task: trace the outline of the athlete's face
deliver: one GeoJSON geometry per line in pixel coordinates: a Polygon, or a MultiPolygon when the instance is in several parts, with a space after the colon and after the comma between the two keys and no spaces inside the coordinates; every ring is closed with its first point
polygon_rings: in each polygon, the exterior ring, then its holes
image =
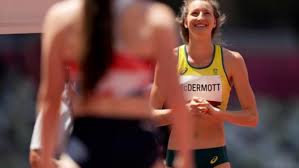
{"type": "Polygon", "coordinates": [[[185,20],[184,26],[189,29],[189,35],[192,36],[196,36],[201,35],[208,36],[212,37],[211,33],[214,27],[215,29],[216,25],[216,19],[214,15],[213,7],[212,6],[209,2],[200,0],[193,0],[188,6],[188,13],[185,20]]]}

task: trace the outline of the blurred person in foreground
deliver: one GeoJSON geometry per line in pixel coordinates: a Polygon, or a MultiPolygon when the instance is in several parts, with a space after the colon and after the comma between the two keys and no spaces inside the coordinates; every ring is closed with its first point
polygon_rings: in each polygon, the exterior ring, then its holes
{"type": "MultiPolygon", "coordinates": [[[[180,76],[180,82],[183,88],[185,95],[186,105],[193,117],[190,121],[193,125],[193,136],[191,144],[193,151],[196,167],[201,168],[231,168],[227,155],[224,128],[224,122],[228,122],[235,125],[249,127],[256,127],[258,120],[258,115],[255,97],[249,82],[247,69],[243,58],[240,53],[227,49],[218,44],[215,39],[217,34],[226,17],[220,12],[217,0],[185,0],[179,20],[181,31],[185,44],[176,48],[177,70],[180,76]],[[228,111],[227,106],[231,89],[233,85],[236,90],[240,104],[242,109],[238,111],[228,111]]],[[[151,96],[151,102],[156,110],[156,118],[162,126],[171,124],[171,109],[162,109],[167,105],[165,95],[161,86],[162,83],[165,79],[160,75],[160,71],[163,65],[156,66],[156,73],[151,96]]],[[[178,135],[171,131],[166,158],[166,163],[167,167],[174,167],[174,156],[176,155],[178,147],[178,135]]]]}
{"type": "Polygon", "coordinates": [[[173,14],[169,8],[161,4],[149,1],[135,0],[66,0],[56,4],[48,11],[44,25],[42,41],[42,66],[41,81],[38,99],[38,108],[42,113],[42,141],[41,168],[50,168],[55,166],[51,160],[54,154],[54,150],[57,138],[57,129],[59,118],[60,97],[66,76],[64,72],[64,66],[70,66],[71,79],[79,82],[79,96],[72,97],[72,116],[74,125],[67,149],[67,154],[72,161],[82,168],[94,168],[103,167],[116,168],[120,167],[141,168],[148,168],[154,166],[158,159],[158,146],[156,142],[156,136],[152,125],[153,113],[147,97],[143,95],[146,87],[151,82],[152,74],[152,69],[148,62],[157,62],[163,66],[161,75],[169,80],[162,83],[163,92],[166,96],[170,107],[175,111],[173,116],[174,130],[178,136],[178,145],[182,158],[178,163],[178,167],[190,168],[192,163],[188,148],[190,143],[191,131],[188,122],[189,116],[184,105],[183,94],[178,82],[175,67],[175,60],[171,53],[176,44],[175,27],[173,14]]]}

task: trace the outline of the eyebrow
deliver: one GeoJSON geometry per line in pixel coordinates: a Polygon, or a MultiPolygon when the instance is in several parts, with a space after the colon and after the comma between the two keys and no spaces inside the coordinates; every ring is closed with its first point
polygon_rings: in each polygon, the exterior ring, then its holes
{"type": "Polygon", "coordinates": [[[209,12],[212,12],[212,10],[205,8],[200,8],[202,9],[194,8],[196,9],[191,9],[190,12],[197,11],[202,11],[207,12],[205,11],[209,12]]]}

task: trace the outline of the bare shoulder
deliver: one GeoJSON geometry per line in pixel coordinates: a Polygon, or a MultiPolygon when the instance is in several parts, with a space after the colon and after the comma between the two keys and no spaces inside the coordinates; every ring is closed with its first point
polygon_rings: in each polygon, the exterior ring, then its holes
{"type": "Polygon", "coordinates": [[[226,48],[223,48],[224,65],[227,73],[229,77],[229,78],[233,77],[235,73],[243,72],[244,69],[246,72],[246,65],[243,57],[239,52],[230,50],[226,48]]]}
{"type": "Polygon", "coordinates": [[[153,2],[148,9],[148,13],[147,14],[149,22],[154,26],[168,27],[171,26],[171,27],[174,26],[175,22],[175,16],[171,8],[170,9],[167,5],[161,4],[163,3],[153,2]]]}
{"type": "Polygon", "coordinates": [[[44,31],[48,31],[50,30],[55,32],[63,30],[68,27],[72,25],[76,20],[80,14],[82,2],[81,0],[67,0],[59,2],[58,2],[51,6],[47,12],[44,22],[44,31]]]}
{"type": "Polygon", "coordinates": [[[244,62],[243,56],[239,53],[240,52],[235,51],[225,48],[223,48],[223,55],[225,63],[232,64],[239,64],[243,62],[244,62]]]}

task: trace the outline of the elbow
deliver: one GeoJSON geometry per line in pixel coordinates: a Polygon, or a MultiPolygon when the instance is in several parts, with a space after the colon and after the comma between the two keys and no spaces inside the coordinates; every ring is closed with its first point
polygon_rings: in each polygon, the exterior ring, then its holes
{"type": "Polygon", "coordinates": [[[155,125],[158,127],[170,125],[171,122],[168,120],[170,119],[168,119],[164,117],[165,118],[161,117],[160,118],[156,118],[155,121],[155,125]]]}
{"type": "Polygon", "coordinates": [[[169,124],[167,123],[161,123],[157,122],[155,125],[156,127],[160,127],[167,126],[169,124]]]}
{"type": "Polygon", "coordinates": [[[159,109],[155,109],[154,111],[153,109],[153,112],[155,124],[157,127],[169,125],[171,124],[171,117],[168,111],[160,111],[159,109]]]}
{"type": "Polygon", "coordinates": [[[257,118],[259,117],[254,117],[251,122],[250,127],[254,128],[258,126],[259,119],[257,118]]]}
{"type": "Polygon", "coordinates": [[[251,116],[250,123],[249,127],[250,127],[254,128],[258,126],[259,121],[259,117],[257,112],[251,116]]]}

